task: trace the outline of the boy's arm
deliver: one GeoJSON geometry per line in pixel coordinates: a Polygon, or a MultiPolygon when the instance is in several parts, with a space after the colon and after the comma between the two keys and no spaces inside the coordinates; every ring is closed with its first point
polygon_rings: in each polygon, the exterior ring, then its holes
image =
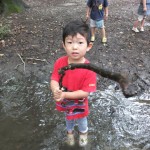
{"type": "Polygon", "coordinates": [[[68,92],[62,92],[62,99],[82,99],[88,97],[89,93],[90,92],[86,92],[82,90],[76,90],[78,91],[68,92]]]}
{"type": "Polygon", "coordinates": [[[55,101],[60,101],[64,99],[82,99],[88,97],[89,93],[90,92],[86,92],[82,90],[79,90],[71,92],[63,92],[63,91],[59,89],[59,83],[57,81],[53,80],[51,80],[50,85],[54,98],[55,101]]]}
{"type": "Polygon", "coordinates": [[[59,83],[57,81],[53,80],[51,80],[50,84],[50,88],[52,91],[53,94],[55,90],[58,89],[59,89],[59,83]]]}
{"type": "Polygon", "coordinates": [[[55,101],[59,101],[60,99],[61,90],[59,90],[59,83],[57,81],[53,80],[51,80],[50,84],[50,88],[53,94],[54,99],[55,101]]]}
{"type": "Polygon", "coordinates": [[[107,19],[108,17],[108,7],[109,6],[105,7],[104,12],[104,18],[107,19]]]}
{"type": "Polygon", "coordinates": [[[146,2],[146,0],[142,0],[143,4],[143,11],[147,11],[146,2]]]}
{"type": "Polygon", "coordinates": [[[91,8],[87,6],[86,11],[86,20],[89,19],[90,15],[91,8]]]}

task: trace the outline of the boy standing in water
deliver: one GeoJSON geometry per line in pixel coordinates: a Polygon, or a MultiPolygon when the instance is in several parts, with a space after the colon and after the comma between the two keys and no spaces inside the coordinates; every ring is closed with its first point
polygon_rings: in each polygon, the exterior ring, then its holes
{"type": "Polygon", "coordinates": [[[138,10],[138,18],[134,23],[132,30],[137,33],[138,32],[139,32],[138,28],[137,28],[139,24],[140,28],[140,31],[143,32],[144,30],[144,26],[145,20],[147,15],[150,15],[150,0],[140,0],[140,4],[138,10]]]}
{"type": "Polygon", "coordinates": [[[81,21],[75,20],[77,21],[72,21],[65,26],[63,30],[63,46],[66,52],[66,56],[63,56],[57,60],[55,62],[51,78],[51,80],[50,84],[53,95],[56,102],[56,107],[58,111],[62,111],[65,112],[66,119],[67,137],[67,143],[71,146],[75,145],[74,134],[74,127],[76,122],[78,124],[79,136],[79,145],[82,146],[86,146],[88,141],[87,134],[88,130],[88,126],[87,117],[89,113],[88,98],[87,98],[90,92],[94,92],[96,89],[96,74],[93,72],[89,70],[85,69],[81,69],[67,70],[63,79],[62,84],[63,86],[67,88],[67,91],[60,90],[59,83],[60,76],[58,72],[60,70],[59,69],[72,63],[89,63],[89,62],[85,57],[86,52],[87,52],[92,48],[92,44],[90,42],[90,30],[88,26],[88,25],[81,21]]]}
{"type": "Polygon", "coordinates": [[[104,45],[107,41],[105,29],[104,23],[104,19],[106,20],[108,16],[108,1],[106,0],[88,0],[87,2],[87,6],[86,17],[87,19],[90,18],[91,35],[91,42],[94,42],[95,40],[95,36],[96,28],[101,29],[102,37],[102,42],[104,45]]]}

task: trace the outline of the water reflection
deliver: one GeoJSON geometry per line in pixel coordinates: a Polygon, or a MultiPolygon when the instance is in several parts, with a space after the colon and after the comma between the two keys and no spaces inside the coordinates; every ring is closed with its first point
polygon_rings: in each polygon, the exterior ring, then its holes
{"type": "MultiPolygon", "coordinates": [[[[0,88],[0,94],[1,92],[0,101],[0,144],[2,150],[52,150],[75,149],[80,149],[77,144],[72,148],[68,147],[64,144],[66,133],[64,118],[64,115],[54,110],[55,106],[50,94],[49,89],[49,84],[46,80],[41,80],[34,75],[27,77],[23,77],[19,79],[12,78],[3,82],[0,88]]],[[[89,118],[89,146],[85,149],[94,150],[150,150],[150,113],[149,92],[145,93],[146,96],[142,95],[141,97],[135,97],[127,99],[124,97],[120,90],[115,91],[115,85],[109,86],[107,90],[103,91],[98,91],[94,93],[89,96],[90,100],[90,110],[91,112],[89,118]]],[[[78,134],[76,130],[75,135],[78,139],[78,134]]]]}

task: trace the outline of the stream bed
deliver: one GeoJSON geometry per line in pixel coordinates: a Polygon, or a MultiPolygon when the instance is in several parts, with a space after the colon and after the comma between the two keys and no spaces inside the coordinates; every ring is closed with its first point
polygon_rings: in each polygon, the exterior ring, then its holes
{"type": "MultiPolygon", "coordinates": [[[[52,96],[49,90],[49,82],[46,80],[42,80],[32,73],[30,76],[23,77],[19,79],[12,77],[2,82],[0,88],[0,144],[1,150],[52,150],[75,149],[79,150],[84,148],[79,148],[77,143],[73,148],[68,148],[64,143],[66,135],[65,122],[63,113],[60,113],[55,110],[55,104],[52,98],[52,96]]],[[[97,90],[95,93],[90,94],[89,99],[90,110],[90,114],[88,118],[89,122],[89,142],[88,147],[83,149],[92,150],[150,150],[150,99],[148,91],[139,97],[125,98],[120,90],[115,90],[115,85],[110,85],[106,90],[102,91],[97,90]]],[[[78,141],[77,128],[75,134],[78,141]]]]}

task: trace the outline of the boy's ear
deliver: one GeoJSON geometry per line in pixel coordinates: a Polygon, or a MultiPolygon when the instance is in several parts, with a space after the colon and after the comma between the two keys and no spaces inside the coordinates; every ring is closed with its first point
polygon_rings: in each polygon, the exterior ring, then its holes
{"type": "Polygon", "coordinates": [[[65,47],[64,42],[62,40],[62,45],[64,49],[65,47]]]}
{"type": "Polygon", "coordinates": [[[87,51],[89,51],[93,46],[93,42],[90,42],[88,46],[87,51]]]}

